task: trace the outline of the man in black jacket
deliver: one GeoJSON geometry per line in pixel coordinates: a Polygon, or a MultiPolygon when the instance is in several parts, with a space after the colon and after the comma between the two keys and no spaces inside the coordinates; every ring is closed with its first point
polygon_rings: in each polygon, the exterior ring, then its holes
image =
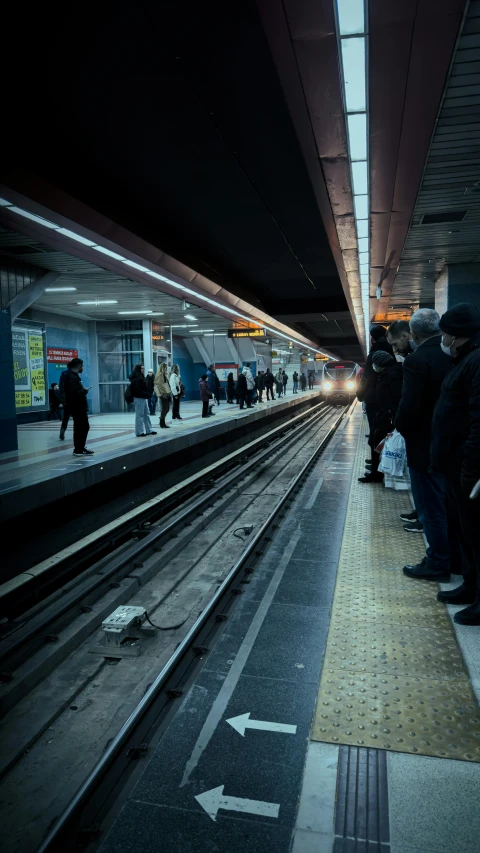
{"type": "Polygon", "coordinates": [[[74,456],[86,456],[93,455],[93,451],[87,450],[85,444],[89,428],[87,395],[90,388],[84,388],[79,374],[83,372],[83,360],[74,357],[68,364],[68,369],[64,379],[65,405],[73,419],[74,423],[74,456]]]}
{"type": "Polygon", "coordinates": [[[402,367],[393,356],[384,351],[379,350],[373,353],[372,360],[373,369],[377,376],[375,395],[375,400],[372,405],[374,412],[371,421],[369,442],[372,452],[372,464],[371,471],[365,473],[363,477],[359,478],[359,482],[364,483],[383,482],[383,474],[378,472],[380,457],[375,449],[379,444],[393,428],[393,424],[401,395],[402,383],[402,367]]]}
{"type": "Polygon", "coordinates": [[[440,316],[433,309],[420,309],[413,314],[410,323],[410,331],[404,340],[412,339],[417,348],[404,360],[402,395],[395,421],[395,428],[404,436],[414,502],[428,542],[426,556],[420,564],[404,566],[403,572],[410,577],[438,581],[449,581],[451,570],[462,570],[462,559],[458,546],[455,553],[451,552],[453,541],[449,543],[447,511],[447,486],[444,474],[429,472],[430,456],[431,427],[434,408],[440,393],[441,385],[451,366],[451,360],[441,350],[440,316]],[[451,565],[451,557],[458,565],[451,565]]]}
{"type": "Polygon", "coordinates": [[[458,623],[468,625],[480,625],[480,501],[470,499],[471,491],[480,478],[480,310],[478,306],[468,303],[459,303],[443,314],[440,320],[440,329],[444,332],[441,344],[442,350],[453,359],[453,366],[445,378],[433,417],[430,453],[432,470],[446,475],[449,490],[453,493],[459,514],[462,533],[462,546],[467,559],[464,563],[463,582],[461,586],[453,590],[438,593],[438,600],[454,604],[469,604],[466,608],[456,613],[453,619],[458,623]]]}
{"type": "Polygon", "coordinates": [[[357,391],[357,399],[361,402],[365,402],[366,412],[370,430],[372,429],[372,422],[375,416],[375,407],[377,375],[373,368],[373,354],[378,351],[382,351],[392,354],[393,350],[386,338],[386,327],[379,325],[371,327],[370,333],[371,341],[371,346],[357,391]]]}

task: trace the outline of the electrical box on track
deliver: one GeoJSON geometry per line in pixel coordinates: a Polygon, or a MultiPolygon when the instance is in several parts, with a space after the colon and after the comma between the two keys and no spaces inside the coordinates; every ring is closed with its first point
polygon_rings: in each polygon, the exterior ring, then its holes
{"type": "Polygon", "coordinates": [[[91,653],[100,654],[106,657],[136,657],[140,654],[141,648],[140,639],[153,636],[157,633],[154,627],[146,624],[147,612],[144,607],[126,605],[119,607],[108,616],[102,623],[103,634],[99,642],[90,648],[91,653]]]}

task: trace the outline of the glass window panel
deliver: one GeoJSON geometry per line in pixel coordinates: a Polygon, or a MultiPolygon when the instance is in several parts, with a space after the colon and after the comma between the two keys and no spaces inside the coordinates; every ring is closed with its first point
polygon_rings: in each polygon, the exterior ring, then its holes
{"type": "Polygon", "coordinates": [[[340,35],[350,35],[365,32],[364,0],[337,0],[337,4],[339,24],[339,29],[340,35]]]}
{"type": "Polygon", "coordinates": [[[112,382],[127,381],[134,367],[138,363],[143,363],[143,352],[126,353],[120,352],[98,353],[99,379],[99,383],[112,382]]]}

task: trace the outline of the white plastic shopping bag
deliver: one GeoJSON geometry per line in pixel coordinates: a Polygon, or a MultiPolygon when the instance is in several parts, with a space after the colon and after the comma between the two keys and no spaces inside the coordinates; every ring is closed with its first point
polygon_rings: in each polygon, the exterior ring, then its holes
{"type": "Polygon", "coordinates": [[[403,436],[396,430],[390,435],[386,437],[381,453],[381,457],[378,470],[386,475],[398,477],[403,476],[406,460],[406,455],[405,442],[403,436]]]}

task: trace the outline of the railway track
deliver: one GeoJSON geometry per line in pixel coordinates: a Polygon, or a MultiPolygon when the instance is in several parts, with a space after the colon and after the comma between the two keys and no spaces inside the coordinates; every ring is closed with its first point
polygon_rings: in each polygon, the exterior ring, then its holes
{"type": "MultiPolygon", "coordinates": [[[[186,491],[184,504],[165,515],[165,502],[149,508],[136,521],[134,540],[117,547],[113,553],[93,563],[69,584],[67,592],[58,591],[28,614],[16,630],[2,640],[2,669],[8,673],[0,693],[4,711],[17,703],[95,633],[104,618],[120,603],[146,603],[151,620],[163,630],[164,665],[135,707],[42,846],[41,851],[71,849],[90,841],[109,806],[135,767],[135,759],[145,754],[147,742],[159,735],[199,667],[264,552],[282,514],[289,507],[308,472],[346,414],[321,404],[306,416],[294,420],[287,435],[278,427],[225,460],[228,473],[221,469],[204,476],[193,496],[186,491]]],[[[4,771],[15,769],[19,759],[12,756],[4,771]]]]}

